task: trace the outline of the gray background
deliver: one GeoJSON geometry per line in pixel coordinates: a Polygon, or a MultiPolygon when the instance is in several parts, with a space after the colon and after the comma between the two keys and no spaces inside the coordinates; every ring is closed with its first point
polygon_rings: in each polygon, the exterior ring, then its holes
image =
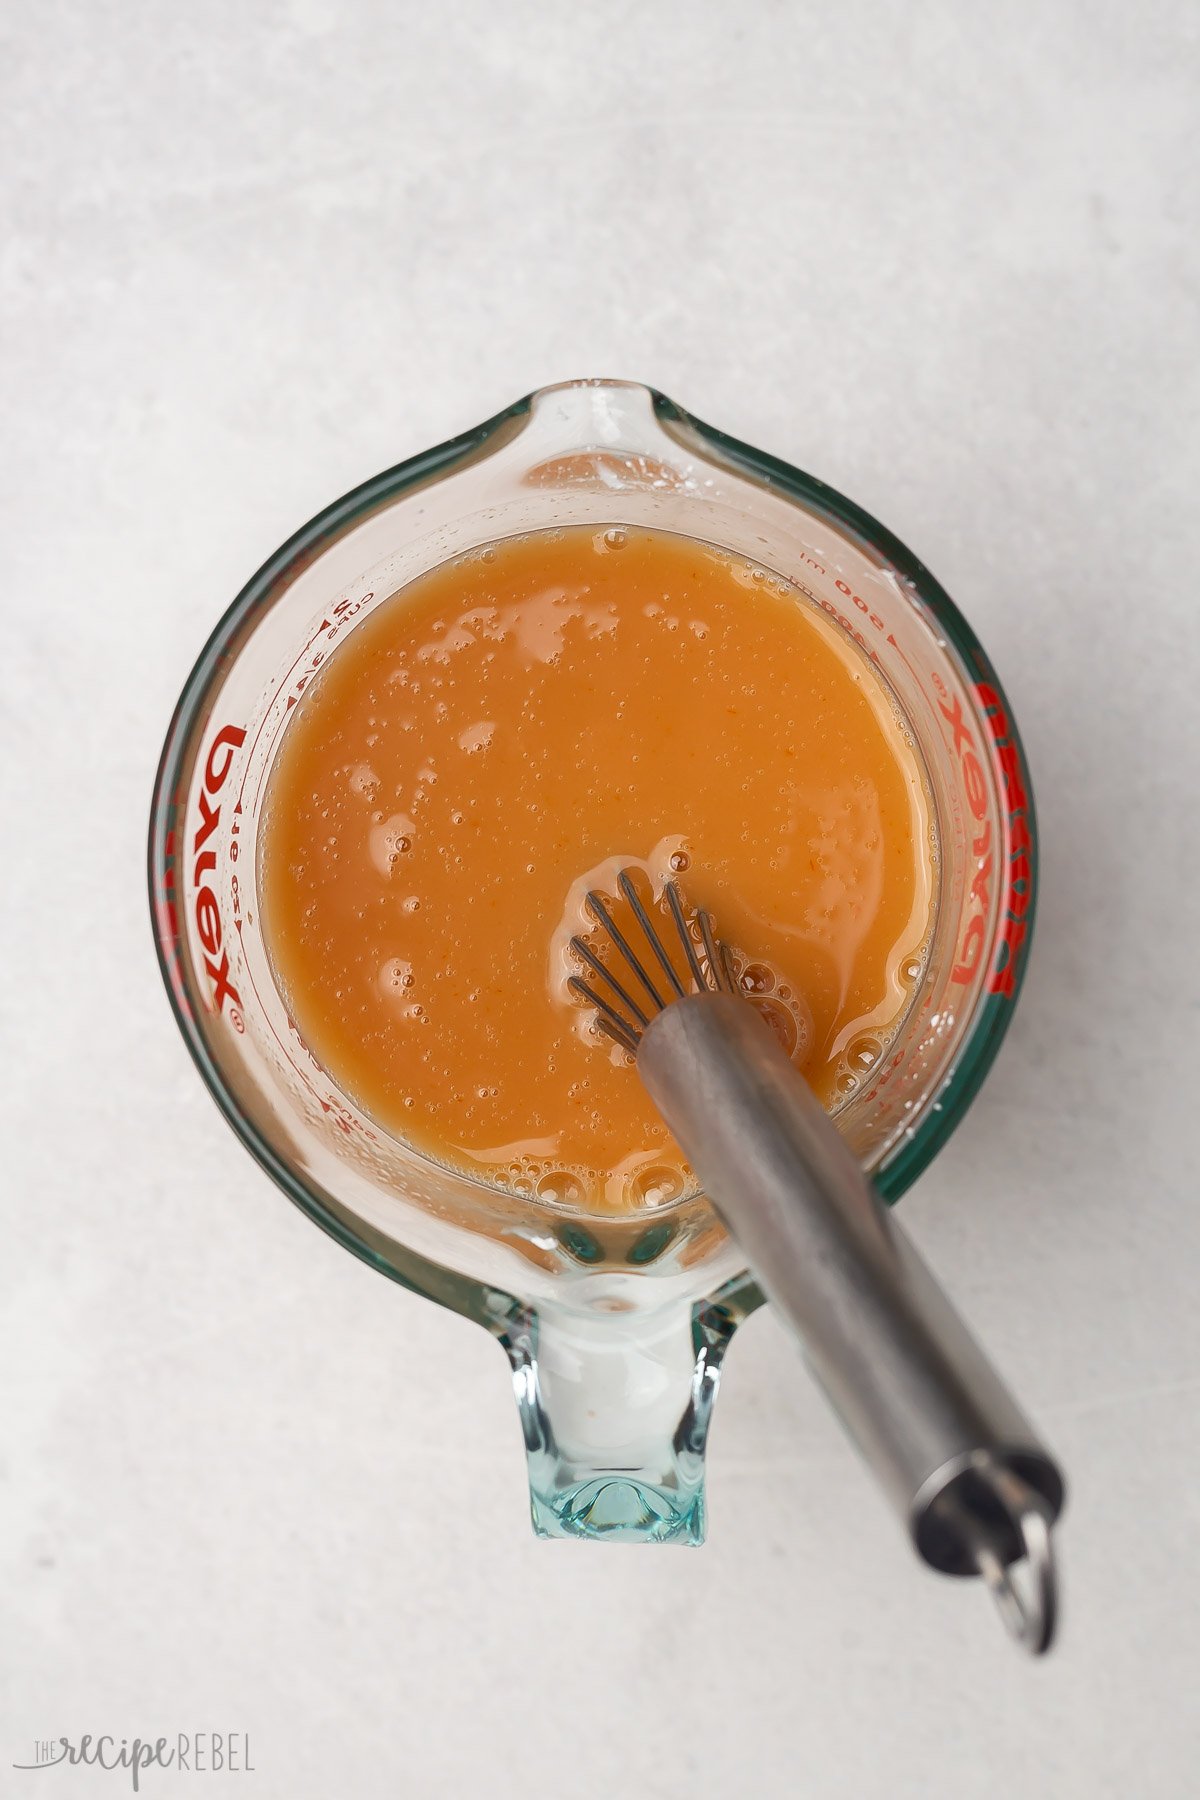
{"type": "MultiPolygon", "coordinates": [[[[11,1772],[41,1735],[248,1730],[258,1773],[224,1780],[268,1797],[709,1795],[1178,1797],[1196,1792],[1196,1277],[1197,727],[1197,10],[1190,4],[896,5],[340,5],[76,3],[9,9],[2,56],[4,436],[3,927],[4,1450],[0,1792],[127,1792],[123,1774],[11,1772]],[[327,1242],[255,1170],[199,1086],[159,990],[142,893],[143,827],[157,748],[192,656],[241,582],[291,530],[345,488],[548,381],[583,374],[631,375],[850,492],[912,545],[960,601],[1008,683],[1028,744],[1044,829],[1043,898],[1030,982],[1011,1036],[971,1119],[903,1207],[909,1226],[1060,1451],[1073,1482],[1062,1538],[1068,1613],[1058,1653],[1031,1669],[1005,1645],[982,1595],[917,1567],[770,1316],[755,1318],[732,1350],[711,1444],[711,1543],[700,1553],[536,1545],[528,1531],[517,1425],[501,1356],[480,1331],[397,1290],[327,1242]]],[[[220,1779],[149,1774],[146,1794],[216,1792],[220,1779]]]]}

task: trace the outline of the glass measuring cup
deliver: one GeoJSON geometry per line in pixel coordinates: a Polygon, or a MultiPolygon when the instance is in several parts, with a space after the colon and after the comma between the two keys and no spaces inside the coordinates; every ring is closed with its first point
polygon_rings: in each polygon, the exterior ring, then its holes
{"type": "Polygon", "coordinates": [[[713,542],[782,574],[853,639],[891,689],[926,767],[939,844],[932,946],[904,1022],[840,1109],[837,1122],[886,1199],[896,1200],[946,1139],[983,1080],[1012,1012],[1032,925],[1036,852],[1032,796],[1010,709],[981,649],[949,598],[903,546],[853,504],[801,473],[696,421],[665,397],[632,383],[595,381],[542,389],[470,432],[387,472],[327,508],[269,559],[226,613],[195,666],[172,719],[155,788],[148,858],[158,954],[179,1025],[213,1097],[257,1160],[319,1225],[382,1272],[486,1327],[509,1356],[528,1459],[533,1525],[541,1535],[700,1542],[704,1532],[704,1450],[723,1355],[734,1329],[762,1298],[703,1198],[687,1196],[632,1216],[599,1216],[469,1179],[390,1136],[314,1061],[278,993],[260,934],[255,849],[266,780],[292,709],[324,661],[373,609],[415,576],[447,558],[511,534],[576,524],[648,526],[713,542]]]}

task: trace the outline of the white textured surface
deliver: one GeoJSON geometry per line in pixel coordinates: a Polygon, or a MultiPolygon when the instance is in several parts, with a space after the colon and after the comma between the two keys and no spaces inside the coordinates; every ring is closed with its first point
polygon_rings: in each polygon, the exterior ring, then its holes
{"type": "MultiPolygon", "coordinates": [[[[494,6],[74,3],[10,9],[0,67],[4,226],[3,734],[4,1372],[0,1793],[123,1793],[123,1774],[10,1772],[45,1735],[246,1729],[258,1770],[235,1790],[283,1799],[729,1794],[872,1800],[1179,1797],[1195,1793],[1197,1446],[1197,539],[1197,10],[1185,0],[1140,9],[1054,0],[989,10],[939,4],[494,6]],[[916,1567],[771,1319],[760,1315],[733,1347],[711,1447],[712,1541],[702,1553],[537,1546],[528,1535],[519,1440],[501,1357],[479,1331],[393,1288],[325,1240],[258,1174],[201,1091],[159,990],[141,889],[144,818],[161,733],[196,649],[249,571],[328,498],[545,381],[590,372],[647,378],[708,419],[804,465],[862,501],[921,553],[966,609],[1010,688],[1029,747],[1044,828],[1043,899],[1030,988],[986,1094],[904,1211],[918,1239],[1062,1454],[1073,1484],[1062,1536],[1068,1614],[1056,1656],[1030,1669],[1003,1643],[981,1597],[916,1567]]],[[[217,1790],[151,1771],[149,1795],[217,1790]]]]}

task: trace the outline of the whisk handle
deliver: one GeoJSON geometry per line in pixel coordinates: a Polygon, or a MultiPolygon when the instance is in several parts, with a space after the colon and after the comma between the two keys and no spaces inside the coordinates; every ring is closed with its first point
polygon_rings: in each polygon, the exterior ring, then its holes
{"type": "Polygon", "coordinates": [[[814,1372],[928,1564],[950,1574],[984,1574],[1014,1635],[1032,1651],[1046,1648],[1053,1629],[1054,1589],[1049,1530],[1063,1503],[1063,1481],[1054,1462],[913,1246],[879,1199],[857,1160],[755,1008],[728,995],[700,993],[675,1001],[648,1023],[636,1055],[639,1074],[768,1297],[797,1333],[814,1372]],[[1018,1594],[1008,1567],[1027,1557],[1036,1592],[1029,1603],[1018,1594]]]}

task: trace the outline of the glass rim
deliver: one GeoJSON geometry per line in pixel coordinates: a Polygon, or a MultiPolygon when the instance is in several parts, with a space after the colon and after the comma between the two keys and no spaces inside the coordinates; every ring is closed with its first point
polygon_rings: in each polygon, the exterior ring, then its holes
{"type": "MultiPolygon", "coordinates": [[[[587,378],[540,387],[469,430],[389,467],[324,507],[288,538],[251,576],[217,622],[191,668],[171,716],[154,783],[148,846],[149,898],[156,953],[175,1019],[205,1084],[224,1116],[257,1162],[310,1217],[343,1246],[406,1287],[441,1300],[495,1328],[499,1322],[483,1297],[495,1290],[399,1244],[400,1256],[383,1255],[282,1158],[241,1108],[210,1052],[175,962],[181,933],[162,918],[162,860],[186,756],[200,708],[240,628],[265,604],[291,565],[322,542],[349,529],[368,511],[473,461],[512,423],[528,416],[542,397],[576,388],[625,389],[647,395],[658,423],[695,434],[714,459],[831,520],[898,574],[933,617],[970,690],[985,681],[999,700],[1022,774],[1030,869],[1021,954],[1007,993],[981,993],[954,1063],[909,1133],[871,1174],[876,1190],[888,1204],[894,1204],[927,1167],[964,1117],[998,1053],[1024,982],[1036,914],[1038,841],[1034,794],[1021,739],[1006,692],[975,634],[951,597],[906,545],[862,507],[811,475],[698,419],[660,391],[634,381],[587,378]]],[[[745,1274],[726,1286],[757,1300],[751,1277],[745,1274]]]]}

